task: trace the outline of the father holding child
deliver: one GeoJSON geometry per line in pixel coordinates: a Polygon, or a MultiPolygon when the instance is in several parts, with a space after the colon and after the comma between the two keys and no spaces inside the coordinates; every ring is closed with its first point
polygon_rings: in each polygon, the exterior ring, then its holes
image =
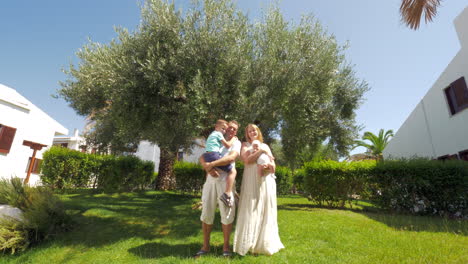
{"type": "Polygon", "coordinates": [[[240,155],[241,144],[236,135],[240,125],[235,121],[231,121],[227,123],[223,120],[218,120],[215,126],[215,131],[208,137],[206,145],[206,153],[200,157],[200,163],[206,168],[208,164],[212,167],[216,167],[221,170],[213,170],[207,174],[205,183],[202,192],[202,211],[200,219],[202,222],[202,228],[204,240],[202,248],[196,253],[194,257],[200,257],[206,254],[210,251],[210,237],[217,205],[219,206],[224,239],[223,252],[223,256],[228,257],[232,255],[229,242],[232,229],[232,224],[235,217],[235,207],[233,191],[234,181],[236,173],[235,166],[235,161],[240,155]],[[216,151],[217,146],[221,146],[217,154],[209,154],[216,151]],[[226,134],[222,138],[218,135],[223,134],[223,129],[226,134]]]}

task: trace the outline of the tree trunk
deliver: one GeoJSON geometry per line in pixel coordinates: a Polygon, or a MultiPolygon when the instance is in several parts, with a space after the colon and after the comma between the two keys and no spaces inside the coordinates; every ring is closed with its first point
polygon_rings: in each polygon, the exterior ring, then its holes
{"type": "Polygon", "coordinates": [[[156,182],[156,189],[161,190],[174,190],[176,186],[176,182],[174,172],[173,174],[173,169],[176,157],[174,153],[166,149],[160,148],[160,159],[158,176],[156,182]]]}

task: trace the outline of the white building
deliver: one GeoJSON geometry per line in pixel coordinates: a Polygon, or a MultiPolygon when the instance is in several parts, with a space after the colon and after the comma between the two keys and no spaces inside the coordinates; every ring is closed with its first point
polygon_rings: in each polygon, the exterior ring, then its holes
{"type": "Polygon", "coordinates": [[[58,136],[54,137],[53,142],[52,144],[55,146],[59,146],[67,148],[74,150],[85,152],[86,150],[86,141],[84,137],[79,136],[79,131],[78,129],[74,129],[74,131],[73,136],[58,136]]]}
{"type": "Polygon", "coordinates": [[[13,89],[4,85],[0,84],[0,178],[9,178],[15,176],[22,178],[26,178],[29,167],[32,170],[30,174],[29,183],[35,185],[40,179],[38,174],[40,163],[42,160],[42,154],[46,149],[52,145],[54,136],[68,134],[68,130],[37,107],[13,89]],[[30,160],[34,158],[33,166],[29,166],[30,160]]]}
{"type": "Polygon", "coordinates": [[[462,47],[427,93],[406,120],[389,143],[383,153],[385,158],[414,157],[414,156],[438,159],[456,158],[468,160],[468,90],[466,82],[468,81],[468,6],[454,21],[455,27],[462,47]]]}
{"type": "MultiPolygon", "coordinates": [[[[143,160],[149,161],[153,161],[155,165],[155,172],[157,172],[159,168],[160,154],[160,148],[156,145],[148,141],[140,141],[137,151],[134,155],[143,160]]],[[[190,151],[186,151],[180,150],[177,157],[178,160],[182,160],[188,162],[199,163],[198,159],[205,151],[204,139],[196,139],[192,148],[190,151]]]]}

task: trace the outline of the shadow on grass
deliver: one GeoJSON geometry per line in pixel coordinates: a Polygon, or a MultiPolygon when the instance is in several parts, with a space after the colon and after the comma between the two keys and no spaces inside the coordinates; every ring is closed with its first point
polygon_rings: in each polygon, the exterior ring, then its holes
{"type": "Polygon", "coordinates": [[[369,218],[382,223],[386,224],[388,226],[398,230],[421,232],[421,231],[428,232],[436,232],[453,233],[459,235],[468,236],[468,221],[450,219],[434,216],[419,216],[398,214],[386,213],[374,213],[366,212],[362,214],[364,214],[369,218]]]}
{"type": "Polygon", "coordinates": [[[67,245],[83,245],[87,247],[101,247],[122,240],[138,237],[147,240],[165,237],[178,239],[192,236],[200,232],[199,211],[192,210],[190,206],[194,197],[161,192],[114,194],[94,194],[82,191],[78,193],[64,195],[63,202],[67,210],[71,214],[75,224],[72,230],[62,236],[58,242],[67,245]]]}
{"type": "Polygon", "coordinates": [[[346,205],[346,207],[335,207],[331,206],[321,205],[311,203],[291,204],[293,203],[286,204],[282,204],[278,206],[278,210],[295,210],[310,211],[316,209],[340,210],[351,211],[360,213],[365,212],[377,212],[380,210],[374,206],[370,205],[365,205],[370,203],[366,202],[367,203],[363,204],[364,203],[353,204],[354,207],[349,207],[349,204],[346,205]]]}
{"type": "Polygon", "coordinates": [[[287,210],[314,211],[320,209],[335,210],[350,211],[364,215],[369,218],[382,223],[397,230],[421,232],[421,231],[428,232],[437,232],[452,233],[467,236],[468,234],[468,221],[448,219],[446,218],[434,216],[419,216],[403,214],[398,214],[385,211],[372,206],[367,206],[368,202],[366,200],[363,204],[357,204],[358,207],[354,208],[343,208],[323,206],[315,204],[283,204],[278,206],[278,210],[287,210]]]}
{"type": "MultiPolygon", "coordinates": [[[[150,259],[169,257],[184,258],[191,259],[195,253],[199,250],[201,245],[199,243],[183,244],[170,244],[164,243],[151,242],[127,250],[132,254],[141,258],[150,259]]],[[[212,246],[210,252],[205,256],[218,257],[222,257],[222,246],[212,246]]],[[[230,259],[240,258],[240,256],[234,254],[230,259]]]]}
{"type": "Polygon", "coordinates": [[[200,247],[200,243],[182,244],[172,244],[152,242],[151,243],[147,243],[127,250],[132,254],[139,257],[149,259],[166,257],[170,256],[182,258],[190,258],[198,251],[200,247]]]}

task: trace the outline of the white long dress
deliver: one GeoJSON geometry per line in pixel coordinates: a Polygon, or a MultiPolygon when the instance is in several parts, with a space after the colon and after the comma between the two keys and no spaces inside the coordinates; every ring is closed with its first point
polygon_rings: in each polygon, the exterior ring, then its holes
{"type": "MultiPolygon", "coordinates": [[[[271,255],[284,248],[279,236],[277,220],[276,181],[273,173],[266,176],[261,176],[257,175],[257,163],[245,164],[241,186],[241,190],[238,210],[238,214],[234,238],[233,251],[243,256],[248,252],[271,255]]],[[[248,146],[247,151],[252,151],[251,147],[247,142],[248,146]]]]}

